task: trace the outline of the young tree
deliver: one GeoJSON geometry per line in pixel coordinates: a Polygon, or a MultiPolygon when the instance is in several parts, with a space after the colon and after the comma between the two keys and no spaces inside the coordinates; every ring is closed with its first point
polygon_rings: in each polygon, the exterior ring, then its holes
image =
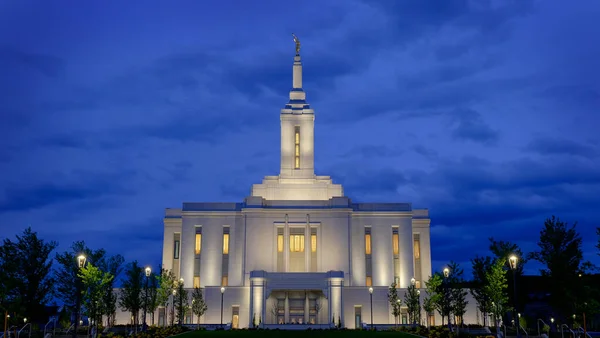
{"type": "Polygon", "coordinates": [[[137,334],[137,328],[139,324],[139,313],[143,305],[142,292],[144,273],[142,267],[138,265],[138,261],[134,261],[128,265],[125,271],[125,279],[122,286],[119,302],[120,307],[125,311],[129,311],[134,320],[135,331],[137,334]]]}
{"type": "Polygon", "coordinates": [[[392,309],[392,313],[395,318],[397,324],[398,321],[398,316],[400,315],[401,307],[401,301],[398,295],[398,294],[395,283],[392,283],[389,288],[388,291],[388,300],[392,309]]]}
{"type": "MultiPolygon", "coordinates": [[[[441,295],[439,291],[443,281],[441,275],[437,274],[433,274],[425,283],[426,287],[427,295],[424,300],[423,307],[427,314],[427,316],[431,315],[436,309],[439,303],[439,299],[441,295]]],[[[429,321],[427,321],[428,325],[429,327],[429,321]]]]}
{"type": "Polygon", "coordinates": [[[151,315],[151,325],[154,325],[154,318],[155,312],[159,306],[158,299],[158,293],[159,279],[154,272],[152,272],[149,281],[148,288],[149,286],[148,293],[148,298],[147,311],[149,311],[151,315]]]}
{"type": "Polygon", "coordinates": [[[491,269],[492,261],[491,257],[480,257],[478,256],[471,260],[472,264],[473,285],[470,291],[477,304],[478,307],[483,316],[483,327],[487,326],[487,315],[491,309],[491,302],[487,294],[484,289],[484,286],[487,285],[487,275],[491,269]]]}
{"type": "Polygon", "coordinates": [[[0,244],[0,309],[2,312],[0,313],[3,322],[5,311],[12,312],[17,312],[19,309],[17,288],[16,285],[17,281],[18,267],[14,258],[15,254],[14,245],[0,244]]]}
{"type": "Polygon", "coordinates": [[[175,309],[177,312],[177,321],[180,326],[183,324],[186,312],[189,308],[188,297],[188,292],[184,288],[184,283],[180,282],[177,285],[177,293],[175,299],[175,309]]]}
{"type": "Polygon", "coordinates": [[[83,288],[82,297],[83,304],[90,319],[94,320],[96,328],[98,324],[99,318],[102,314],[103,305],[102,304],[103,296],[106,291],[106,285],[110,285],[114,277],[109,273],[101,271],[100,269],[88,263],[86,266],[82,268],[78,274],[82,281],[83,288]]]}
{"type": "Polygon", "coordinates": [[[491,306],[490,312],[493,314],[495,321],[495,325],[498,329],[498,320],[502,315],[508,309],[507,305],[508,299],[506,292],[507,286],[506,272],[504,268],[505,263],[503,259],[497,259],[491,266],[485,277],[486,281],[486,285],[484,285],[483,289],[489,299],[491,306]]]}
{"type": "Polygon", "coordinates": [[[420,324],[420,308],[421,310],[420,301],[420,291],[416,289],[415,285],[411,284],[408,288],[404,296],[404,301],[407,306],[407,309],[410,323],[415,324],[420,324]]]}
{"type": "Polygon", "coordinates": [[[77,337],[77,328],[79,324],[79,309],[81,304],[82,288],[82,284],[81,279],[78,274],[79,272],[79,267],[77,259],[78,255],[85,255],[87,263],[95,265],[103,259],[105,255],[105,251],[101,249],[93,251],[87,247],[83,241],[77,241],[72,244],[71,250],[60,254],[56,253],[56,260],[60,266],[58,270],[55,274],[56,286],[56,291],[58,296],[68,308],[72,310],[74,322],[73,338],[77,337]]]}
{"type": "Polygon", "coordinates": [[[207,306],[205,302],[203,297],[202,290],[199,288],[194,288],[194,290],[192,296],[192,310],[193,314],[197,316],[198,320],[198,330],[200,327],[200,317],[204,315],[207,310],[207,306]]]}
{"type": "MultiPolygon", "coordinates": [[[[155,276],[158,280],[159,288],[157,291],[157,301],[158,305],[165,308],[165,317],[166,317],[168,305],[171,298],[172,293],[175,288],[175,276],[170,270],[161,269],[161,273],[160,276],[155,276]]],[[[173,323],[173,317],[171,321],[173,323]]]]}
{"type": "Polygon", "coordinates": [[[450,304],[450,311],[457,317],[460,323],[454,323],[462,326],[463,317],[466,312],[466,308],[469,302],[466,299],[467,292],[464,288],[465,281],[464,278],[464,272],[457,262],[452,262],[449,264],[449,268],[452,272],[449,278],[449,282],[451,287],[450,294],[451,303],[450,304]]]}
{"type": "Polygon", "coordinates": [[[107,327],[114,325],[117,307],[117,297],[114,285],[115,279],[120,275],[124,261],[123,256],[119,255],[112,256],[103,258],[98,264],[100,270],[113,276],[113,279],[105,285],[105,291],[101,300],[101,313],[107,317],[107,327]]]}
{"type": "Polygon", "coordinates": [[[530,254],[531,258],[543,264],[546,268],[541,270],[542,275],[549,278],[550,286],[550,302],[554,309],[565,319],[574,312],[578,289],[577,287],[580,283],[579,274],[584,273],[585,267],[589,264],[584,264],[582,248],[581,249],[582,241],[580,234],[576,231],[576,223],[570,226],[553,215],[551,218],[546,220],[543,228],[540,233],[540,238],[538,242],[539,250],[530,254]]]}
{"type": "Polygon", "coordinates": [[[450,277],[447,278],[443,276],[443,273],[436,273],[440,277],[441,282],[436,292],[440,296],[436,298],[437,301],[435,305],[442,318],[442,325],[444,325],[444,318],[448,319],[447,320],[447,324],[451,324],[450,316],[452,309],[452,301],[453,303],[452,295],[451,282],[450,277]]]}
{"type": "Polygon", "coordinates": [[[44,307],[53,295],[53,287],[54,281],[50,272],[52,268],[52,260],[50,256],[52,252],[58,245],[55,241],[46,242],[42,239],[30,228],[25,229],[21,236],[17,235],[14,242],[9,239],[4,240],[2,257],[13,267],[8,273],[9,282],[12,283],[11,287],[13,291],[13,301],[17,300],[22,308],[22,312],[30,319],[36,320],[41,319],[44,315],[44,307]]]}

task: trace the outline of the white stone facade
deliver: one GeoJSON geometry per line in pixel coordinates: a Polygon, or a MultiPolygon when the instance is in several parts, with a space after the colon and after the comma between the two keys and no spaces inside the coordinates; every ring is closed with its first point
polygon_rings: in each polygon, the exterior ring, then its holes
{"type": "MultiPolygon", "coordinates": [[[[354,203],[344,195],[342,185],[334,184],[329,176],[316,176],[314,172],[314,112],[308,104],[302,86],[302,65],[300,55],[295,55],[293,67],[293,88],[290,92],[290,101],[281,111],[281,163],[279,176],[266,176],[261,184],[253,184],[250,196],[238,203],[184,203],[180,209],[166,209],[164,222],[163,267],[183,279],[186,288],[201,287],[204,292],[209,311],[200,319],[201,323],[220,324],[222,314],[224,322],[242,328],[259,322],[264,326],[284,323],[330,325],[341,320],[343,327],[354,328],[361,323],[370,323],[371,307],[369,287],[373,288],[373,320],[375,324],[394,324],[387,298],[388,287],[394,282],[399,284],[401,298],[414,277],[418,288],[423,288],[431,274],[430,221],[427,209],[414,209],[410,203],[354,203]]],[[[467,316],[466,321],[476,322],[467,316]]]]}

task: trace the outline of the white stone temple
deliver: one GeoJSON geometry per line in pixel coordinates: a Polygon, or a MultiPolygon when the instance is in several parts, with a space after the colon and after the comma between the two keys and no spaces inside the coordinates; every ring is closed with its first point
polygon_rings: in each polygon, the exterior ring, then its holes
{"type": "MultiPolygon", "coordinates": [[[[395,320],[387,299],[388,287],[396,282],[401,300],[413,277],[417,288],[425,289],[425,282],[431,275],[430,221],[428,209],[414,209],[410,203],[354,203],[344,194],[342,186],[334,183],[330,177],[315,175],[314,150],[315,112],[307,102],[302,83],[302,62],[298,46],[293,65],[293,83],[288,102],[280,112],[281,127],[280,170],[278,176],[265,176],[261,183],[252,186],[250,195],[240,202],[222,203],[184,202],[181,208],[166,208],[164,221],[163,268],[174,272],[190,292],[197,287],[203,289],[208,309],[199,322],[203,324],[220,324],[222,315],[223,323],[233,328],[251,327],[254,323],[264,327],[275,327],[283,325],[320,326],[339,325],[349,328],[357,328],[371,323],[371,315],[375,324],[394,324],[395,320]]],[[[441,324],[440,314],[427,314],[422,311],[421,324],[441,324]]],[[[171,308],[157,311],[158,324],[170,321],[171,308]]],[[[408,312],[403,308],[399,321],[407,324],[408,312]]],[[[190,314],[184,322],[196,324],[198,319],[190,314]]]]}

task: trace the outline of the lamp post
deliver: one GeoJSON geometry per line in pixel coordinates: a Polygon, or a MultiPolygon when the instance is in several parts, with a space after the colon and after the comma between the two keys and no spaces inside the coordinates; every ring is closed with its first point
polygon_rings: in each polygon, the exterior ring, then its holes
{"type": "MultiPolygon", "coordinates": [[[[412,318],[412,324],[416,324],[416,309],[414,309],[414,304],[411,304],[412,309],[412,313],[410,315],[412,318]]],[[[412,278],[411,279],[411,284],[414,289],[416,282],[416,281],[414,277],[412,278]]],[[[411,298],[411,302],[415,302],[412,299],[412,295],[411,298]]]]}
{"type": "Polygon", "coordinates": [[[171,325],[174,325],[175,315],[174,309],[175,305],[175,297],[177,293],[177,291],[175,288],[172,293],[173,294],[172,299],[172,303],[171,320],[171,325]]]}
{"type": "Polygon", "coordinates": [[[450,318],[450,308],[448,290],[449,289],[448,284],[448,279],[450,275],[450,269],[446,266],[443,270],[444,279],[445,293],[445,299],[446,297],[445,304],[445,308],[444,312],[446,312],[448,321],[448,325],[449,331],[452,331],[451,323],[450,318]]]}
{"type": "MultiPolygon", "coordinates": [[[[518,261],[518,257],[513,254],[509,257],[509,261],[510,267],[513,273],[513,288],[514,302],[513,300],[514,313],[517,313],[517,293],[516,274],[518,261]]],[[[520,322],[518,317],[513,314],[513,318],[515,318],[515,322],[517,329],[517,338],[521,338],[521,334],[519,329],[520,327],[520,322]]]]}
{"type": "Polygon", "coordinates": [[[223,326],[223,311],[224,297],[225,287],[221,287],[220,292],[221,290],[221,329],[223,326]]]}
{"type": "Polygon", "coordinates": [[[421,315],[420,294],[420,290],[417,290],[418,302],[417,306],[418,314],[418,318],[417,320],[419,325],[421,324],[421,320],[420,320],[421,315]]]}
{"type": "Polygon", "coordinates": [[[146,331],[146,321],[147,313],[148,293],[148,288],[149,278],[151,274],[151,268],[146,266],[145,270],[145,274],[146,278],[145,285],[144,305],[143,324],[143,326],[142,331],[146,331]]]}
{"type": "Polygon", "coordinates": [[[370,298],[370,325],[372,331],[373,329],[373,295],[372,297],[373,292],[373,288],[371,287],[369,287],[368,292],[369,290],[370,298]]]}
{"type": "MultiPolygon", "coordinates": [[[[79,316],[81,309],[81,283],[80,278],[77,274],[75,283],[76,291],[76,305],[74,323],[74,330],[72,336],[73,338],[77,338],[77,332],[79,320],[79,316]]],[[[77,258],[77,272],[84,268],[87,258],[84,254],[80,254],[77,258]]]]}
{"type": "Polygon", "coordinates": [[[179,318],[178,323],[181,327],[184,321],[184,312],[185,310],[183,304],[184,306],[184,294],[183,290],[184,286],[184,279],[180,277],[179,284],[180,289],[179,296],[179,307],[180,305],[179,312],[179,318]]]}

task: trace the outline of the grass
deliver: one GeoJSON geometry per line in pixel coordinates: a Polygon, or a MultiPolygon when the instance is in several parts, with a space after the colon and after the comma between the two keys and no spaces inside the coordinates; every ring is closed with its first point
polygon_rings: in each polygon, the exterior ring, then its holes
{"type": "Polygon", "coordinates": [[[371,331],[349,330],[313,330],[309,331],[299,330],[234,330],[232,331],[192,331],[177,336],[177,338],[209,338],[213,337],[218,338],[225,338],[229,337],[236,338],[252,338],[257,337],[274,338],[278,337],[293,338],[299,337],[324,338],[351,338],[368,337],[385,338],[389,337],[400,338],[415,338],[420,337],[409,333],[396,331],[371,331]]]}

